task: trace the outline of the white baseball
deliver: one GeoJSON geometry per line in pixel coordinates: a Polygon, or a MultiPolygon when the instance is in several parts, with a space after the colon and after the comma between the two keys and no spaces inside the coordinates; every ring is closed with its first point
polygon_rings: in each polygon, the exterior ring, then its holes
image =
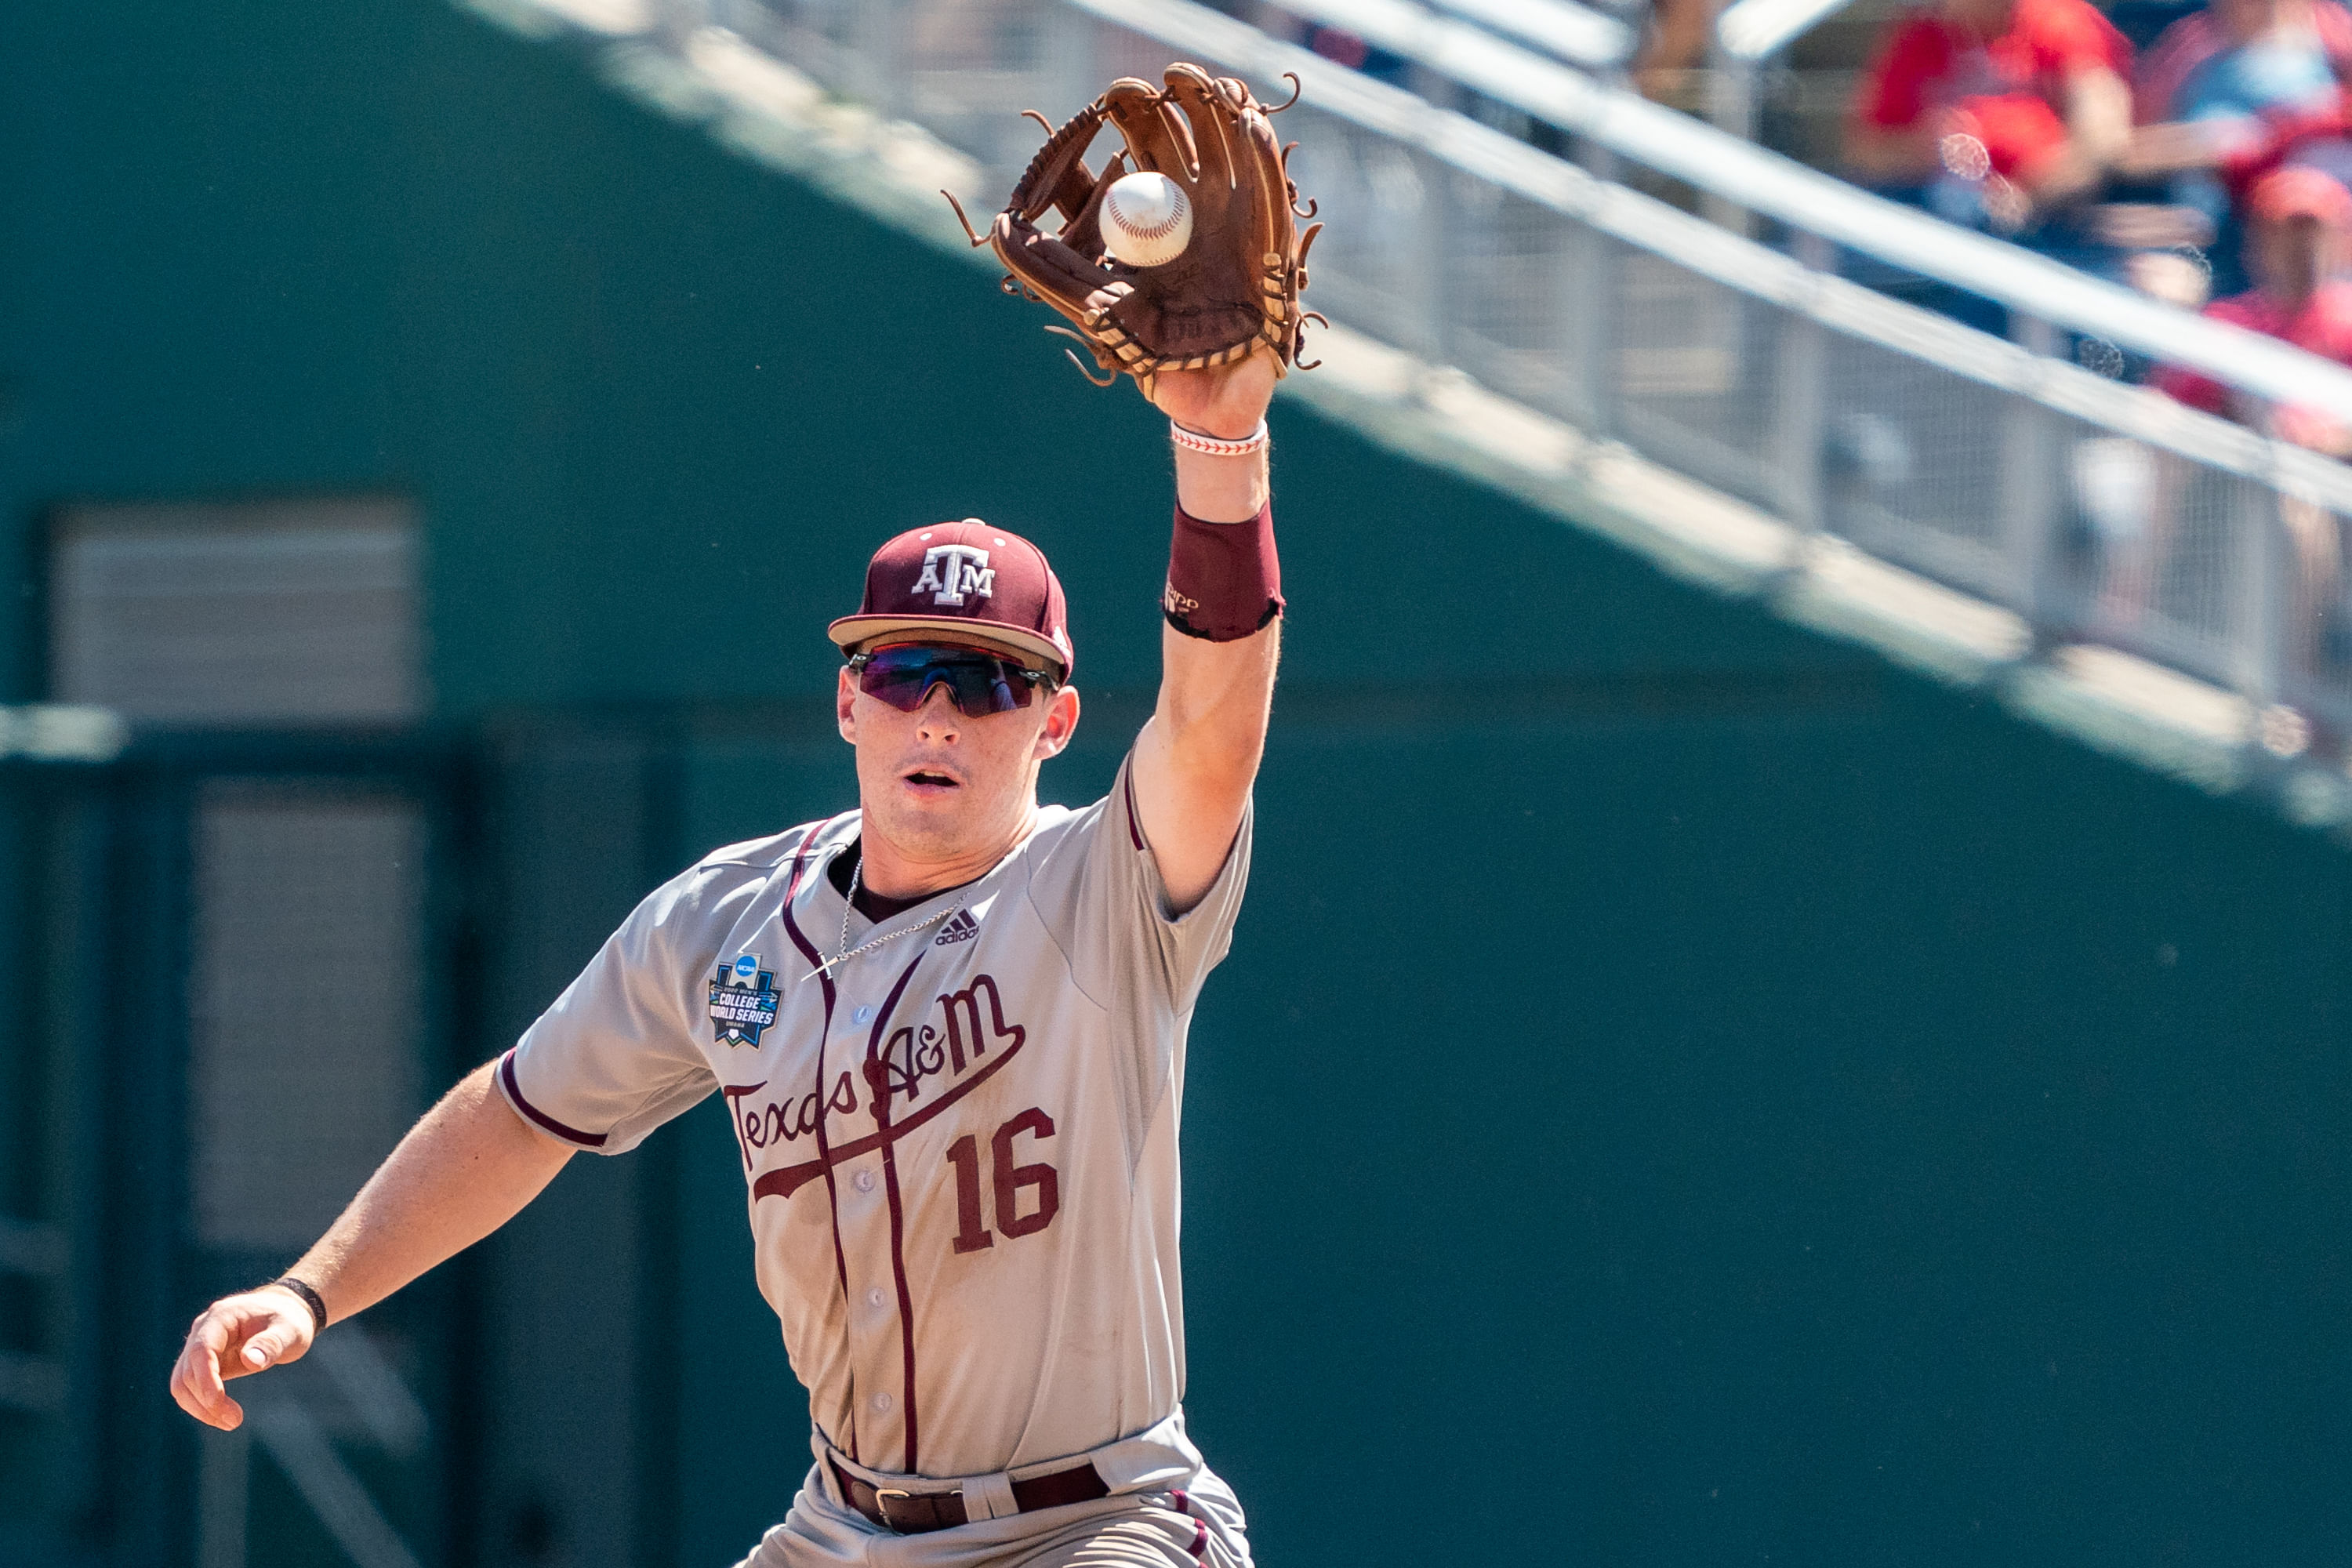
{"type": "Polygon", "coordinates": [[[1106,195],[1098,219],[1108,255],[1130,267],[1144,268],[1160,266],[1181,256],[1189,243],[1192,224],[1191,205],[1181,188],[1162,174],[1146,172],[1132,174],[1115,182],[1106,195]]]}

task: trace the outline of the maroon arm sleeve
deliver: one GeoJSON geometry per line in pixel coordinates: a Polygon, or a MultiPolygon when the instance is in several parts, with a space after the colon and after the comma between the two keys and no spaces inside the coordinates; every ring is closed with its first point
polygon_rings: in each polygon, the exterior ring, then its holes
{"type": "Polygon", "coordinates": [[[1231,523],[1207,523],[1177,508],[1163,607],[1167,623],[1182,635],[1216,642],[1241,640],[1256,633],[1282,613],[1284,608],[1270,501],[1251,521],[1231,523]]]}

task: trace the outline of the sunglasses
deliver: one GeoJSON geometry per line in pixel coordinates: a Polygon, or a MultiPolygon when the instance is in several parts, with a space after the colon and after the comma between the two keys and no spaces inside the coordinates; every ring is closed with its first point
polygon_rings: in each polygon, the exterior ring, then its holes
{"type": "Polygon", "coordinates": [[[903,712],[919,712],[934,684],[945,683],[952,705],[967,718],[1008,712],[1030,705],[1034,689],[1048,677],[1012,660],[968,647],[904,645],[851,656],[847,665],[856,674],[859,690],[903,712]]]}

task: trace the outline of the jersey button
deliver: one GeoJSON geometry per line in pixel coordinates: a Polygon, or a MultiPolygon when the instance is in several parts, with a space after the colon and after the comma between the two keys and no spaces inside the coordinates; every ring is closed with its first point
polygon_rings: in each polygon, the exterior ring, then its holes
{"type": "Polygon", "coordinates": [[[860,1193],[871,1192],[875,1184],[875,1177],[873,1172],[866,1170],[860,1170],[854,1175],[854,1184],[860,1193]]]}
{"type": "Polygon", "coordinates": [[[877,1414],[886,1413],[890,1409],[893,1402],[892,1397],[887,1392],[877,1392],[871,1397],[869,1403],[873,1410],[877,1414]]]}
{"type": "Polygon", "coordinates": [[[884,1291],[878,1287],[870,1287],[866,1295],[866,1300],[869,1308],[877,1309],[881,1308],[885,1300],[884,1291]]]}

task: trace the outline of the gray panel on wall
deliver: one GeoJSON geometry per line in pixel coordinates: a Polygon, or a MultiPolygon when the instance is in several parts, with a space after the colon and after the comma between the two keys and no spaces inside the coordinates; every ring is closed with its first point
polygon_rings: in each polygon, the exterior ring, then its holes
{"type": "Polygon", "coordinates": [[[404,723],[421,717],[426,703],[422,661],[415,519],[406,502],[380,499],[314,499],[233,505],[82,505],[63,513],[53,546],[50,626],[51,691],[58,700],[112,707],[135,722],[177,727],[404,723]]]}
{"type": "Polygon", "coordinates": [[[190,1089],[194,1228],[200,1245],[225,1251],[292,1253],[317,1239],[420,1110],[418,1031],[421,1026],[424,821],[415,802],[352,789],[227,781],[208,787],[196,812],[190,1089]]]}

